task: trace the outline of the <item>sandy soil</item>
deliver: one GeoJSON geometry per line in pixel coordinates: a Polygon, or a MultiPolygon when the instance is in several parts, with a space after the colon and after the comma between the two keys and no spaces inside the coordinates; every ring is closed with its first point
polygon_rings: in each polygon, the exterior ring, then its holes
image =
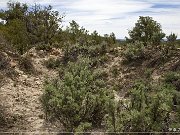
{"type": "Polygon", "coordinates": [[[10,79],[7,79],[5,84],[0,88],[0,94],[1,100],[0,98],[1,105],[5,107],[5,109],[9,116],[12,116],[14,123],[13,125],[9,125],[9,127],[3,131],[14,132],[33,132],[31,131],[38,133],[39,132],[59,131],[61,127],[57,127],[57,126],[50,123],[45,120],[45,116],[43,112],[40,100],[40,98],[43,93],[43,84],[46,77],[50,78],[54,77],[58,75],[57,71],[48,69],[43,65],[44,61],[50,58],[51,57],[58,57],[55,55],[47,54],[43,54],[42,50],[40,55],[39,55],[33,47],[27,54],[24,55],[30,55],[32,59],[33,64],[38,73],[39,74],[33,75],[29,75],[24,73],[23,71],[19,70],[18,66],[14,68],[19,73],[19,77],[16,82],[10,79]]]}

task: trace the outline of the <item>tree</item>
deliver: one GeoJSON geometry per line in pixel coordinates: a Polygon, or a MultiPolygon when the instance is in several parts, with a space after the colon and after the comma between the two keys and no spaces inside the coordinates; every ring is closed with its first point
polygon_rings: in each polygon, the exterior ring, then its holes
{"type": "Polygon", "coordinates": [[[146,17],[140,16],[138,21],[137,22],[136,24],[135,22],[135,27],[131,30],[128,31],[130,38],[127,38],[126,36],[127,41],[131,42],[140,41],[144,43],[144,45],[148,45],[146,44],[151,43],[157,45],[158,45],[162,39],[163,37],[164,39],[165,35],[162,31],[161,26],[160,24],[153,20],[153,18],[148,16],[146,17]]]}
{"type": "Polygon", "coordinates": [[[116,38],[114,33],[113,32],[109,34],[104,34],[104,40],[109,44],[115,44],[116,42],[116,38]]]}
{"type": "Polygon", "coordinates": [[[167,48],[165,48],[167,55],[170,51],[168,50],[175,49],[177,36],[175,33],[172,33],[168,36],[166,36],[167,40],[167,43],[165,47],[167,48]]]}
{"type": "Polygon", "coordinates": [[[81,45],[86,39],[87,41],[88,31],[84,28],[79,26],[79,25],[76,21],[72,20],[73,21],[69,23],[70,25],[70,26],[66,28],[66,30],[70,35],[70,41],[74,43],[79,42],[81,45]]]}
{"type": "Polygon", "coordinates": [[[9,2],[8,4],[7,2],[8,8],[9,9],[5,11],[1,10],[0,13],[0,18],[3,18],[1,19],[6,20],[7,24],[14,20],[14,19],[18,19],[22,21],[25,21],[25,18],[27,14],[28,10],[28,6],[25,4],[23,4],[19,2],[9,2]]]}
{"type": "Polygon", "coordinates": [[[30,35],[32,43],[33,42],[42,42],[46,44],[50,43],[52,39],[58,32],[60,28],[59,24],[61,23],[64,16],[59,16],[59,12],[57,11],[52,10],[52,6],[43,7],[35,4],[32,8],[28,13],[26,20],[27,30],[30,35]]]}
{"type": "Polygon", "coordinates": [[[94,30],[92,34],[91,32],[91,41],[92,39],[95,44],[100,44],[102,42],[102,38],[98,33],[96,30],[95,31],[94,30]]]}
{"type": "Polygon", "coordinates": [[[177,38],[177,35],[174,33],[172,33],[168,36],[166,36],[168,42],[175,42],[177,38]]]}
{"type": "Polygon", "coordinates": [[[116,42],[116,37],[114,33],[113,32],[109,34],[111,35],[109,36],[110,38],[110,42],[113,44],[117,43],[116,42]]]}
{"type": "Polygon", "coordinates": [[[9,2],[8,5],[8,9],[5,11],[1,10],[0,13],[0,17],[5,20],[6,20],[7,23],[2,27],[3,29],[4,34],[7,39],[10,40],[14,47],[22,54],[28,49],[26,48],[31,48],[33,44],[39,43],[43,43],[47,44],[52,43],[53,39],[59,32],[60,28],[60,24],[62,21],[63,16],[59,16],[59,12],[58,11],[54,11],[50,5],[46,7],[47,6],[44,7],[40,5],[36,5],[31,7],[29,7],[25,4],[24,4],[17,2],[9,2]]]}
{"type": "Polygon", "coordinates": [[[21,55],[27,51],[28,48],[29,50],[30,46],[28,46],[29,42],[28,37],[28,35],[25,23],[19,19],[15,19],[11,21],[6,25],[4,35],[5,33],[6,38],[10,41],[13,46],[21,55]]]}
{"type": "Polygon", "coordinates": [[[29,43],[27,30],[26,27],[25,19],[27,14],[28,6],[26,4],[22,4],[18,2],[11,2],[13,3],[8,3],[8,10],[5,11],[1,10],[0,17],[5,20],[6,20],[6,24],[1,27],[3,33],[6,38],[20,54],[22,54],[26,51],[28,47],[27,47],[29,43]]]}

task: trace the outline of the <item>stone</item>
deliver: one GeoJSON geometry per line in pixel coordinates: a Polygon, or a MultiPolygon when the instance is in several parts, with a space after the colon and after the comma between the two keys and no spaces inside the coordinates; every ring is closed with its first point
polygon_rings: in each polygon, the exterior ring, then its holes
{"type": "Polygon", "coordinates": [[[23,78],[25,79],[29,77],[26,75],[22,75],[22,79],[23,78]]]}
{"type": "Polygon", "coordinates": [[[36,84],[39,85],[41,84],[41,81],[36,81],[36,84]]]}
{"type": "Polygon", "coordinates": [[[14,68],[15,68],[17,64],[15,62],[11,61],[10,64],[11,67],[14,68]]]}

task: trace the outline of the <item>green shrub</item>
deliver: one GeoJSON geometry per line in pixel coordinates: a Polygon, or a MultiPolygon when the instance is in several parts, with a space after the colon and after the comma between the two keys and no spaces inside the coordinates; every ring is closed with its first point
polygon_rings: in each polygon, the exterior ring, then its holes
{"type": "Polygon", "coordinates": [[[78,134],[82,132],[86,132],[87,130],[91,129],[92,125],[91,123],[86,122],[84,123],[80,123],[80,124],[75,130],[75,132],[80,132],[78,134]]]}
{"type": "Polygon", "coordinates": [[[24,56],[20,58],[19,61],[19,66],[21,70],[29,74],[35,73],[35,69],[33,63],[32,65],[32,61],[30,57],[29,56],[25,56],[24,58],[24,56]]]}
{"type": "Polygon", "coordinates": [[[113,76],[113,77],[117,77],[119,73],[119,71],[118,66],[114,65],[116,66],[113,66],[110,70],[113,76]]]}
{"type": "Polygon", "coordinates": [[[118,102],[120,103],[109,103],[109,114],[106,120],[107,125],[106,123],[107,128],[109,131],[118,132],[144,132],[159,131],[157,132],[168,131],[169,126],[175,122],[170,120],[173,118],[169,115],[172,113],[173,99],[173,94],[174,88],[168,85],[164,85],[162,84],[158,86],[156,85],[151,85],[146,83],[142,81],[138,81],[130,91],[130,95],[129,99],[125,99],[118,102]]]}
{"type": "Polygon", "coordinates": [[[0,54],[0,70],[3,70],[9,67],[10,66],[9,64],[10,60],[6,57],[8,56],[5,56],[5,53],[4,55],[1,51],[0,54]]]}
{"type": "Polygon", "coordinates": [[[177,36],[175,33],[172,33],[168,36],[166,36],[167,40],[167,45],[168,45],[170,49],[175,49],[176,48],[176,44],[177,36]]]}
{"type": "Polygon", "coordinates": [[[2,128],[6,126],[7,126],[7,115],[4,110],[4,107],[0,105],[0,128],[2,128]]]}
{"type": "Polygon", "coordinates": [[[151,76],[153,72],[153,69],[149,68],[145,69],[145,70],[144,74],[146,79],[152,79],[151,76]]]}
{"type": "Polygon", "coordinates": [[[160,50],[162,54],[162,56],[166,58],[166,59],[173,56],[175,52],[175,43],[171,43],[167,42],[168,43],[163,43],[161,46],[161,50],[160,50]]]}
{"type": "Polygon", "coordinates": [[[89,59],[84,59],[86,58],[80,59],[78,57],[78,61],[75,63],[69,63],[66,68],[62,79],[58,79],[49,82],[45,84],[45,93],[43,94],[42,101],[46,113],[50,118],[54,118],[60,120],[63,124],[67,131],[78,131],[90,126],[90,125],[95,126],[100,126],[106,113],[106,105],[108,101],[111,97],[109,93],[103,80],[101,80],[102,73],[90,71],[89,59]]]}
{"type": "Polygon", "coordinates": [[[107,55],[102,55],[104,56],[99,56],[91,58],[91,66],[95,68],[100,67],[98,66],[103,66],[108,60],[109,59],[107,55]]]}
{"type": "Polygon", "coordinates": [[[123,89],[124,84],[120,83],[122,82],[116,81],[118,82],[113,81],[112,83],[114,84],[111,84],[113,88],[113,90],[117,91],[118,92],[123,89]]]}
{"type": "Polygon", "coordinates": [[[0,77],[0,85],[3,81],[4,76],[10,77],[11,79],[15,79],[18,74],[11,66],[10,64],[10,60],[6,54],[1,52],[0,53],[0,72],[1,70],[0,77]],[[2,80],[1,78],[2,76],[2,80]]]}
{"type": "Polygon", "coordinates": [[[150,59],[147,64],[147,67],[150,68],[157,68],[164,65],[165,63],[169,61],[169,57],[167,55],[160,51],[158,51],[158,53],[157,51],[155,55],[150,55],[149,59],[150,57],[150,59]]]}
{"type": "Polygon", "coordinates": [[[8,69],[4,70],[4,75],[5,75],[13,80],[16,80],[18,75],[19,75],[18,72],[16,72],[13,68],[9,67],[11,68],[6,68],[8,69]]]}
{"type": "Polygon", "coordinates": [[[0,73],[0,88],[3,84],[4,77],[2,73],[0,73]]]}
{"type": "MultiPolygon", "coordinates": [[[[169,85],[170,85],[175,88],[175,91],[173,93],[173,100],[174,110],[178,112],[178,114],[180,114],[180,73],[176,72],[170,72],[164,75],[164,82],[169,85]]],[[[175,117],[179,117],[180,119],[180,115],[178,115],[178,116],[175,117]]],[[[178,122],[180,122],[179,120],[178,122]]]]}
{"type": "Polygon", "coordinates": [[[144,54],[145,56],[144,51],[144,46],[142,42],[140,42],[136,41],[135,43],[131,43],[127,44],[126,49],[123,54],[123,55],[128,62],[129,62],[140,59],[144,58],[144,54]]]}
{"type": "Polygon", "coordinates": [[[47,68],[51,69],[55,69],[59,67],[61,64],[61,60],[59,58],[55,59],[53,58],[49,58],[48,60],[43,63],[45,64],[47,68]]]}
{"type": "Polygon", "coordinates": [[[164,75],[164,81],[169,84],[171,84],[176,81],[180,80],[180,73],[176,72],[170,72],[164,75]]]}
{"type": "Polygon", "coordinates": [[[105,42],[100,43],[102,44],[93,44],[93,41],[87,41],[89,42],[80,45],[80,44],[69,45],[69,44],[63,48],[64,54],[63,59],[63,63],[66,64],[70,61],[73,62],[75,62],[77,60],[78,56],[88,57],[91,58],[93,63],[92,66],[97,66],[101,65],[108,60],[108,56],[107,58],[106,53],[107,52],[109,51],[109,47],[107,43],[105,42]]]}
{"type": "Polygon", "coordinates": [[[170,72],[164,75],[164,79],[165,83],[173,85],[176,89],[178,91],[180,91],[180,73],[178,72],[170,72]]]}
{"type": "Polygon", "coordinates": [[[83,55],[82,52],[86,52],[87,54],[87,49],[82,49],[84,48],[77,44],[74,45],[68,45],[64,47],[66,48],[63,48],[64,54],[63,58],[61,59],[63,59],[63,63],[66,64],[70,61],[71,62],[72,62],[76,61],[78,56],[81,55],[83,55]]]}

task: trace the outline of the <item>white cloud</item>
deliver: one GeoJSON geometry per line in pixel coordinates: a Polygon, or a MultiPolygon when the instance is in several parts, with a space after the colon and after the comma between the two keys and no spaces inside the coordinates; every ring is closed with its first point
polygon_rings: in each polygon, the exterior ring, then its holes
{"type": "MultiPolygon", "coordinates": [[[[53,5],[55,9],[59,10],[61,13],[65,12],[66,14],[65,20],[67,25],[69,21],[74,20],[78,22],[82,26],[91,31],[96,30],[102,35],[106,33],[114,32],[118,38],[123,38],[128,35],[127,29],[131,29],[138,18],[138,16],[151,16],[157,21],[162,24],[163,31],[170,35],[171,32],[180,33],[180,17],[179,19],[180,13],[180,8],[167,7],[170,5],[180,5],[180,0],[170,0],[172,1],[166,0],[27,0],[18,0],[21,2],[30,3],[28,4],[39,3],[45,5],[49,4],[53,5]],[[153,8],[151,7],[158,5],[160,7],[153,8]],[[163,5],[168,5],[164,8],[163,5]]],[[[5,8],[6,4],[9,0],[0,0],[0,8],[5,8]]]]}

